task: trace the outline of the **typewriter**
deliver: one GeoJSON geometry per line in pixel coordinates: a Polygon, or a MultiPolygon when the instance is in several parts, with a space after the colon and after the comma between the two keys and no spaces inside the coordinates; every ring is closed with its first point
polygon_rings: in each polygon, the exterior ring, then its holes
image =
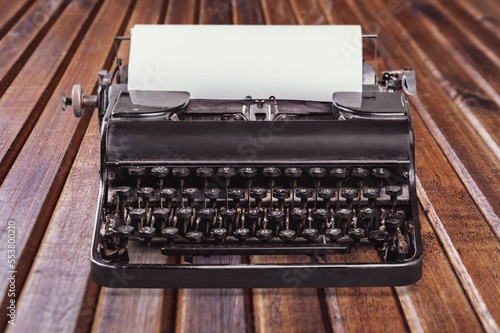
{"type": "MultiPolygon", "coordinates": [[[[190,99],[188,94],[169,95],[168,107],[133,105],[127,86],[127,68],[118,57],[114,72],[99,71],[97,95],[84,95],[79,85],[74,86],[70,97],[63,96],[63,109],[70,104],[76,117],[81,117],[86,109],[98,109],[101,132],[101,184],[91,255],[92,277],[99,285],[115,287],[176,288],[223,288],[290,287],[283,275],[289,272],[306,275],[299,287],[390,286],[412,284],[420,279],[422,254],[415,182],[414,144],[412,119],[405,94],[416,94],[415,72],[409,67],[395,71],[384,71],[379,78],[373,66],[363,61],[363,93],[335,92],[330,102],[244,98],[237,100],[190,99]],[[237,264],[196,263],[198,258],[211,256],[275,256],[276,264],[258,264],[245,260],[237,264]],[[154,252],[161,258],[165,256],[179,258],[173,263],[132,260],[134,252],[154,252]],[[357,251],[369,252],[371,261],[349,260],[357,251]],[[280,264],[280,255],[286,255],[289,260],[280,264]],[[362,103],[351,103],[357,97],[362,103]]],[[[115,43],[129,38],[116,36],[115,43]]]]}

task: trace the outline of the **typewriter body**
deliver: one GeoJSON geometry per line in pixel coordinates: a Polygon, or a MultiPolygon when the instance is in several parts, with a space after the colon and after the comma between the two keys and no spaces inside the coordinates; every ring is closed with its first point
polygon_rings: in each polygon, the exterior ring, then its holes
{"type": "Polygon", "coordinates": [[[134,106],[128,93],[126,68],[117,58],[117,69],[111,73],[100,71],[97,96],[83,95],[80,86],[73,87],[72,98],[63,97],[63,106],[72,105],[76,116],[81,116],[85,108],[98,108],[101,131],[101,183],[92,249],[92,277],[100,285],[115,287],[189,288],[232,287],[290,287],[285,276],[291,271],[307,278],[301,280],[301,287],[406,285],[420,280],[422,255],[415,183],[414,145],[412,119],[406,98],[399,90],[416,93],[413,69],[382,73],[380,79],[371,65],[363,64],[363,93],[335,92],[330,102],[243,98],[239,100],[215,100],[191,99],[185,94],[170,95],[169,107],[134,106]],[[278,256],[274,264],[243,263],[239,264],[198,264],[196,259],[203,256],[278,256]],[[149,252],[178,258],[177,263],[167,264],[162,259],[155,263],[132,260],[133,251],[149,252]],[[357,250],[371,253],[371,261],[348,261],[357,250]],[[279,263],[280,254],[301,260],[279,263]],[[351,101],[361,96],[361,104],[353,108],[351,101]]]}

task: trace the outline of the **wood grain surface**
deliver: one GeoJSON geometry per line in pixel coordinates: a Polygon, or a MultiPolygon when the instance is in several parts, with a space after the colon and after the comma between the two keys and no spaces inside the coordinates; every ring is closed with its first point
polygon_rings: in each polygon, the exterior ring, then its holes
{"type": "MultiPolygon", "coordinates": [[[[8,302],[7,260],[0,259],[1,329],[11,332],[413,332],[499,332],[500,314],[500,103],[500,7],[499,1],[471,0],[444,2],[437,0],[110,0],[48,0],[18,1],[0,0],[0,244],[7,244],[7,221],[16,221],[16,326],[9,325],[5,313],[8,302]],[[97,286],[90,278],[89,254],[99,179],[99,129],[95,112],[79,119],[60,111],[61,92],[70,92],[72,84],[81,84],[86,93],[96,92],[96,72],[103,68],[110,70],[114,65],[113,35],[128,35],[131,27],[137,23],[165,24],[361,24],[364,33],[378,33],[378,71],[411,65],[417,71],[418,95],[409,98],[414,119],[420,217],[424,250],[423,279],[414,285],[393,288],[185,289],[112,289],[97,286]]],[[[290,257],[233,257],[195,258],[199,263],[265,263],[298,261],[290,257]]],[[[137,260],[173,263],[180,259],[134,250],[137,260]]],[[[357,251],[350,257],[362,261],[378,261],[373,252],[357,251]]],[[[121,43],[119,54],[128,62],[128,43],[121,43]]],[[[0,258],[7,258],[6,246],[0,245],[0,258]]]]}

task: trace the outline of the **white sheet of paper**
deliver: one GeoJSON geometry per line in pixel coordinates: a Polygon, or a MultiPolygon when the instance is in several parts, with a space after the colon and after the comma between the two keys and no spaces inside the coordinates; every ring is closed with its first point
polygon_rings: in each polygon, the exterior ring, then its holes
{"type": "Polygon", "coordinates": [[[216,99],[243,99],[247,96],[257,99],[265,99],[274,96],[279,99],[331,101],[333,93],[339,91],[362,92],[362,36],[360,26],[286,26],[242,25],[137,25],[132,29],[128,83],[128,87],[133,104],[161,106],[162,101],[152,97],[166,91],[182,91],[190,93],[191,98],[216,99]]]}

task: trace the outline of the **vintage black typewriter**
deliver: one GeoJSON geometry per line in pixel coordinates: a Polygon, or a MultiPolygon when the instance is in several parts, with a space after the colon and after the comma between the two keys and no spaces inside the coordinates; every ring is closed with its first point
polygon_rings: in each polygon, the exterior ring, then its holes
{"type": "MultiPolygon", "coordinates": [[[[407,285],[420,280],[422,254],[415,182],[414,145],[412,119],[406,98],[396,90],[416,94],[415,73],[411,68],[384,72],[378,79],[375,69],[364,61],[363,68],[363,93],[338,92],[333,94],[331,102],[244,98],[240,100],[214,100],[190,99],[188,94],[174,95],[166,108],[132,104],[127,87],[127,69],[117,57],[117,68],[113,73],[99,72],[97,96],[83,95],[79,85],[74,86],[71,99],[63,96],[63,107],[71,105],[76,116],[81,117],[85,109],[98,108],[101,131],[101,185],[92,250],[92,278],[103,286],[173,288],[222,287],[290,287],[283,277],[287,271],[307,275],[300,287],[407,285]],[[275,264],[197,264],[196,257],[231,256],[277,256],[275,264]],[[176,264],[146,263],[131,259],[133,251],[150,251],[180,258],[176,264]],[[349,262],[355,251],[373,251],[372,262],[349,262]],[[298,263],[279,263],[279,254],[303,258],[298,263]],[[361,106],[353,107],[352,99],[361,98],[361,106]]],[[[117,37],[114,43],[128,38],[117,37]]]]}

